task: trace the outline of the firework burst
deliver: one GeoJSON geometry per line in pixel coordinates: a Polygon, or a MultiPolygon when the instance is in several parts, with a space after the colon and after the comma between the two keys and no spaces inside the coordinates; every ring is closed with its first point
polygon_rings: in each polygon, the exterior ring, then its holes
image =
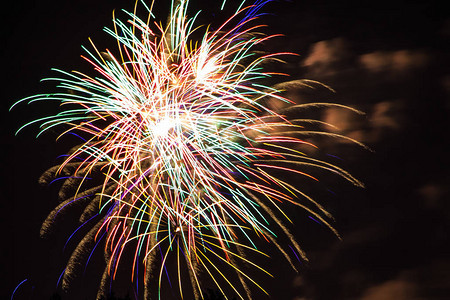
{"type": "Polygon", "coordinates": [[[133,249],[131,279],[143,282],[145,299],[159,297],[164,276],[177,278],[179,293],[183,297],[183,283],[188,276],[195,299],[203,298],[200,274],[207,275],[224,295],[229,288],[241,298],[250,298],[252,285],[265,290],[239,267],[242,263],[268,273],[248,258],[248,252],[262,253],[255,246],[255,239],[264,239],[275,245],[295,270],[295,265],[290,256],[277,241],[270,224],[276,223],[305,261],[306,256],[278,214],[284,215],[282,205],[289,204],[301,207],[337,234],[327,220],[330,216],[318,203],[283,178],[288,174],[317,179],[302,169],[317,168],[335,173],[356,185],[362,184],[341,168],[299,152],[299,145],[315,146],[301,136],[328,133],[304,129],[302,125],[318,121],[287,118],[289,111],[312,106],[312,104],[298,105],[282,96],[281,91],[290,85],[310,85],[310,81],[295,81],[273,87],[261,85],[262,80],[275,74],[263,71],[262,64],[278,59],[283,53],[261,54],[254,49],[272,37],[257,33],[260,25],[254,25],[258,10],[266,1],[259,1],[247,7],[242,3],[237,11],[215,31],[208,27],[197,28],[195,22],[198,14],[191,18],[187,17],[188,0],[172,3],[170,15],[165,27],[153,21],[152,8],[142,3],[148,11],[148,20],[139,19],[135,13],[127,13],[130,20],[126,23],[114,18],[114,30],[105,29],[118,43],[118,52],[99,52],[92,42],[92,51],[86,50],[85,58],[99,74],[96,78],[77,72],[69,73],[57,70],[62,76],[56,79],[63,92],[29,97],[21,101],[59,101],[65,109],[58,114],[37,120],[43,132],[55,127],[66,127],[62,134],[80,132],[87,140],[72,149],[63,163],[50,169],[42,175],[41,182],[48,183],[56,177],[65,178],[59,194],[63,201],[49,215],[41,229],[42,236],[51,230],[59,216],[75,205],[85,205],[80,221],[92,227],[72,253],[62,278],[63,289],[67,289],[74,274],[86,261],[99,242],[104,241],[105,268],[97,298],[104,296],[129,248],[133,249]],[[268,105],[269,100],[283,102],[287,108],[275,110],[268,105]],[[176,272],[164,274],[169,261],[176,262],[176,272]],[[223,267],[235,271],[237,284],[230,280],[223,267]],[[158,287],[154,292],[150,285],[156,282],[158,287]]]}

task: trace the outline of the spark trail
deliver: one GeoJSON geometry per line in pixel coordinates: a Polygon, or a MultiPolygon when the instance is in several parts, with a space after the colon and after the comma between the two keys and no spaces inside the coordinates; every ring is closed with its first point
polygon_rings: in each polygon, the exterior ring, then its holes
{"type": "Polygon", "coordinates": [[[266,292],[240,265],[245,264],[270,275],[267,271],[250,260],[252,255],[266,255],[255,247],[255,239],[267,241],[275,246],[295,270],[295,263],[276,238],[274,224],[287,236],[296,252],[306,261],[306,255],[282,220],[289,220],[283,209],[288,205],[300,207],[337,234],[329,222],[330,214],[314,200],[284,179],[288,176],[300,176],[318,180],[306,171],[312,167],[335,173],[358,186],[363,185],[343,169],[307,155],[299,150],[300,146],[317,147],[304,139],[305,135],[328,135],[322,131],[307,130],[303,125],[316,120],[290,120],[285,112],[270,108],[269,102],[279,101],[291,109],[312,107],[311,103],[299,105],[281,95],[285,86],[318,84],[311,81],[293,81],[273,87],[262,85],[263,79],[278,75],[264,71],[264,63],[279,60],[285,53],[262,54],[255,49],[274,37],[258,33],[262,26],[256,23],[258,11],[267,1],[260,1],[248,6],[243,2],[232,16],[216,29],[196,26],[197,13],[189,19],[187,12],[189,1],[172,2],[170,14],[165,27],[155,21],[151,6],[141,3],[148,13],[146,21],[127,11],[128,23],[113,18],[114,29],[105,29],[117,42],[119,50],[100,52],[94,44],[84,57],[98,73],[96,77],[76,72],[57,71],[62,76],[48,79],[59,83],[62,92],[31,96],[19,102],[58,101],[63,109],[60,113],[33,121],[41,126],[41,133],[56,127],[64,128],[62,134],[76,133],[87,137],[83,143],[73,148],[63,163],[48,170],[41,178],[41,182],[48,183],[56,177],[66,177],[60,191],[62,202],[50,213],[41,230],[42,236],[51,231],[58,217],[75,205],[85,206],[80,221],[91,228],[73,251],[62,278],[62,285],[66,290],[77,272],[89,259],[91,253],[102,240],[106,264],[97,297],[106,296],[111,281],[115,278],[124,255],[130,255],[128,248],[133,249],[131,279],[144,286],[143,299],[160,298],[164,277],[175,278],[182,298],[186,277],[196,299],[204,298],[200,276],[208,276],[225,296],[229,290],[242,299],[251,297],[251,288],[256,287],[266,292]],[[89,178],[100,178],[101,184],[91,185],[89,178]],[[236,274],[236,280],[229,279],[230,270],[236,274]],[[176,263],[175,271],[169,268],[170,262],[176,263]]]}

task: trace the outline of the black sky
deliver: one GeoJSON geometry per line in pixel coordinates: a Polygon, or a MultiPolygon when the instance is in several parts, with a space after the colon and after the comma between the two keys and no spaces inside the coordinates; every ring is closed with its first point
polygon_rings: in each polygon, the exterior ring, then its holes
{"type": "MultiPolygon", "coordinates": [[[[344,241],[338,241],[330,234],[298,216],[298,226],[307,226],[296,231],[309,253],[311,261],[297,276],[286,267],[286,271],[280,267],[282,275],[266,283],[274,299],[446,299],[450,293],[449,223],[450,219],[448,137],[450,81],[449,61],[450,16],[442,1],[360,1],[356,6],[338,1],[279,1],[268,4],[262,11],[271,13],[261,19],[269,25],[268,32],[285,34],[268,46],[268,50],[299,53],[299,57],[288,58],[282,70],[290,74],[292,79],[307,78],[324,82],[338,91],[333,95],[326,95],[326,100],[353,106],[367,113],[361,119],[335,110],[320,111],[320,117],[339,124],[345,134],[358,138],[369,146],[374,152],[340,143],[322,145],[343,159],[341,163],[367,185],[366,189],[360,190],[345,184],[334,187],[336,195],[322,200],[333,213],[344,241]]],[[[1,226],[3,234],[1,254],[2,280],[1,299],[9,299],[16,285],[27,278],[13,299],[47,299],[57,290],[56,281],[68,252],[61,251],[69,234],[62,229],[48,240],[39,239],[39,228],[46,215],[57,204],[56,189],[38,186],[37,179],[41,173],[56,162],[56,158],[70,147],[65,141],[55,142],[56,134],[46,134],[36,140],[37,127],[29,128],[15,137],[14,132],[26,122],[48,114],[57,108],[46,105],[22,105],[9,112],[9,108],[16,100],[41,92],[53,92],[51,85],[38,82],[43,78],[52,76],[51,68],[91,72],[81,58],[81,45],[88,45],[90,36],[99,48],[115,47],[101,28],[112,25],[111,14],[114,9],[132,9],[133,1],[118,0],[102,1],[17,1],[8,3],[1,12],[2,30],[2,115],[1,226]]],[[[217,5],[210,9],[211,1],[192,1],[194,9],[204,9],[203,20],[219,19],[217,5]]],[[[83,284],[89,285],[89,274],[73,294],[62,299],[92,299],[83,294],[83,284]]],[[[167,5],[160,0],[155,11],[163,21],[166,15],[167,5]]],[[[300,101],[310,96],[299,94],[300,101]]]]}

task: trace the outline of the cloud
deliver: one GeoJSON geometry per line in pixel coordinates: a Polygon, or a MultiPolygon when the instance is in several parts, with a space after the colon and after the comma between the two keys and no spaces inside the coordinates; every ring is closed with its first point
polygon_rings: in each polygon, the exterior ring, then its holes
{"type": "MultiPolygon", "coordinates": [[[[373,104],[365,117],[360,117],[362,116],[352,111],[340,108],[328,108],[323,112],[322,119],[325,122],[336,127],[327,127],[325,129],[335,133],[344,135],[352,139],[365,143],[370,144],[378,142],[382,140],[389,135],[396,134],[404,128],[406,120],[404,102],[400,100],[393,101],[381,101],[373,104]]],[[[348,143],[351,141],[344,139],[336,139],[342,143],[348,143]]]]}
{"type": "Polygon", "coordinates": [[[388,135],[397,134],[404,128],[406,122],[407,116],[405,112],[405,108],[404,101],[398,100],[392,101],[382,101],[374,104],[370,116],[369,115],[370,134],[367,141],[372,143],[380,141],[388,135]]]}
{"type": "Polygon", "coordinates": [[[361,300],[377,300],[381,299],[386,300],[408,300],[419,299],[416,290],[415,284],[405,279],[399,278],[397,279],[391,280],[375,286],[369,288],[364,294],[361,298],[361,300]]]}
{"type": "Polygon", "coordinates": [[[308,55],[303,61],[301,65],[306,69],[307,75],[316,78],[328,79],[333,78],[338,80],[341,76],[345,80],[352,80],[356,81],[362,76],[367,73],[375,75],[388,75],[378,77],[378,83],[408,78],[417,74],[431,63],[431,54],[424,50],[420,49],[400,49],[388,51],[384,50],[375,50],[369,53],[359,54],[352,51],[352,43],[342,37],[338,37],[333,39],[320,41],[313,44],[308,55]]]}
{"type": "Polygon", "coordinates": [[[303,62],[303,66],[307,68],[309,72],[322,76],[331,76],[336,75],[336,71],[339,69],[338,66],[349,57],[348,43],[342,38],[338,38],[340,37],[329,40],[320,41],[312,45],[311,49],[309,54],[303,62]]]}
{"type": "Polygon", "coordinates": [[[422,186],[417,191],[421,198],[423,202],[423,207],[427,209],[438,210],[445,213],[448,218],[450,216],[450,212],[446,208],[449,191],[448,186],[448,179],[446,180],[441,180],[444,182],[430,182],[426,183],[422,186]]]}
{"type": "MultiPolygon", "coordinates": [[[[325,122],[336,127],[332,127],[326,126],[324,129],[334,133],[341,134],[346,136],[357,141],[363,142],[365,140],[364,133],[361,129],[363,126],[363,122],[361,116],[353,111],[346,109],[330,107],[325,110],[324,111],[322,119],[325,122]]],[[[334,142],[347,143],[353,143],[349,140],[345,139],[335,139],[334,142]]]]}
{"type": "Polygon", "coordinates": [[[380,299],[387,300],[407,300],[430,299],[447,299],[450,290],[448,269],[450,265],[450,260],[437,260],[412,269],[402,271],[394,278],[378,284],[373,285],[365,290],[362,294],[361,300],[376,300],[380,299]]]}
{"type": "Polygon", "coordinates": [[[371,73],[381,74],[380,73],[395,75],[404,75],[421,69],[427,65],[429,61],[429,57],[425,52],[418,50],[397,50],[395,51],[377,51],[361,55],[359,58],[359,62],[363,68],[371,73]]]}

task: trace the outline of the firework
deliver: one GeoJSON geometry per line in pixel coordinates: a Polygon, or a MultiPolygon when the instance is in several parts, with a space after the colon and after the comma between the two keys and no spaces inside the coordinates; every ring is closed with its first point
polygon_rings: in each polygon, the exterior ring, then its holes
{"type": "Polygon", "coordinates": [[[316,147],[302,137],[315,134],[327,135],[326,132],[307,130],[302,125],[319,121],[288,118],[290,111],[308,107],[313,104],[299,105],[282,96],[281,91],[290,86],[315,84],[309,81],[294,81],[269,87],[261,83],[275,74],[263,71],[262,64],[275,60],[285,53],[263,54],[256,50],[262,43],[274,37],[260,34],[255,24],[259,8],[269,1],[258,1],[249,7],[242,2],[237,11],[223,24],[213,31],[210,27],[196,27],[196,16],[189,18],[187,12],[188,0],[174,2],[165,27],[153,21],[152,6],[141,3],[148,11],[148,18],[144,21],[131,12],[127,24],[114,18],[114,29],[105,29],[118,43],[117,53],[108,50],[101,52],[93,45],[84,58],[97,70],[97,78],[77,72],[69,73],[59,70],[61,77],[49,79],[58,81],[62,92],[29,97],[21,101],[59,101],[64,109],[58,114],[36,120],[43,132],[56,127],[65,128],[62,134],[77,133],[86,139],[69,152],[64,162],[48,170],[41,178],[41,183],[48,183],[56,177],[65,178],[59,193],[63,201],[49,215],[42,227],[41,235],[47,234],[61,215],[75,205],[85,207],[79,221],[91,228],[73,251],[62,277],[62,286],[66,290],[77,270],[89,260],[90,254],[101,241],[106,263],[97,298],[105,295],[125,255],[132,255],[131,280],[144,283],[143,299],[161,298],[161,287],[165,277],[177,279],[179,292],[182,297],[184,281],[188,281],[197,300],[203,297],[200,275],[208,276],[223,294],[230,289],[241,298],[251,298],[251,290],[254,286],[266,291],[239,266],[245,264],[266,273],[270,274],[248,258],[250,253],[264,254],[255,247],[255,239],[267,240],[275,246],[295,270],[293,260],[275,238],[273,224],[281,229],[302,259],[308,259],[284,223],[283,205],[299,206],[337,234],[327,220],[331,216],[318,203],[283,178],[290,174],[318,180],[302,169],[317,168],[335,173],[356,185],[362,184],[338,166],[308,156],[299,150],[302,146],[316,147]],[[283,109],[274,109],[268,104],[275,101],[285,104],[283,109]],[[176,271],[169,274],[168,262],[174,262],[176,271]],[[237,284],[226,274],[235,271],[237,284]]]}

